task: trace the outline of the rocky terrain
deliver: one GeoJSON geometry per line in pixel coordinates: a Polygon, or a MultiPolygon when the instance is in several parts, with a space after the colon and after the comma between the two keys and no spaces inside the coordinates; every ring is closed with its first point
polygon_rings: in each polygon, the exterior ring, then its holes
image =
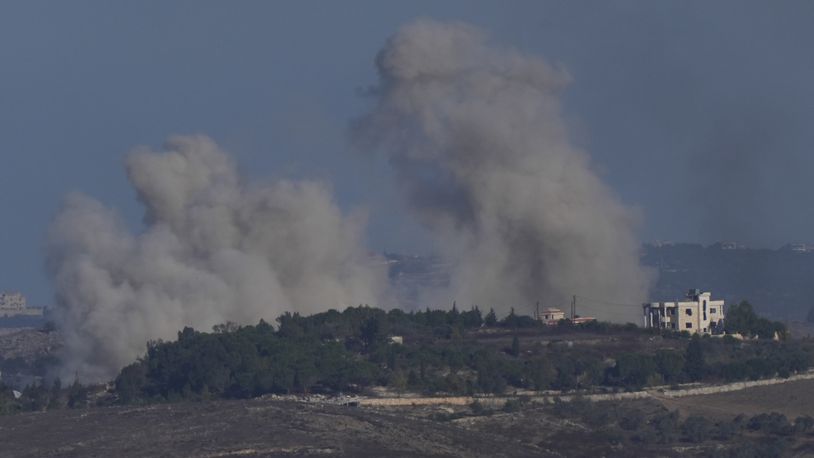
{"type": "Polygon", "coordinates": [[[790,417],[810,411],[814,398],[814,381],[806,380],[777,385],[752,388],[736,392],[671,399],[642,399],[595,403],[580,401],[542,404],[524,403],[491,409],[470,405],[406,406],[389,408],[336,404],[317,396],[295,401],[288,397],[270,396],[251,400],[192,402],[143,406],[120,406],[71,409],[0,416],[0,457],[78,456],[191,456],[214,457],[238,456],[469,457],[582,456],[806,456],[814,451],[814,437],[811,432],[767,433],[742,426],[738,435],[724,439],[711,433],[701,441],[688,440],[686,423],[689,416],[701,413],[710,418],[707,430],[722,430],[720,425],[734,424],[741,413],[777,411],[790,417]],[[672,434],[668,442],[654,435],[672,434]],[[674,422],[664,433],[665,418],[674,422]]]}
{"type": "Polygon", "coordinates": [[[540,456],[545,451],[536,446],[497,432],[474,430],[451,423],[440,423],[399,411],[269,400],[252,400],[173,404],[142,407],[114,407],[32,413],[0,417],[1,456],[15,457],[34,456],[194,456],[210,457],[233,456],[354,456],[358,457],[479,456],[540,456]]]}

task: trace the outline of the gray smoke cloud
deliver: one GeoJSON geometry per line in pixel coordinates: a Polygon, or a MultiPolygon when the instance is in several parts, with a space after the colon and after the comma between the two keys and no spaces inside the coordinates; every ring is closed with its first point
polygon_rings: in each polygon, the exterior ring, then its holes
{"type": "Polygon", "coordinates": [[[146,210],[144,231],[133,235],[115,212],[90,197],[79,194],[70,195],[50,227],[48,241],[48,267],[57,293],[56,321],[66,337],[62,376],[78,375],[83,381],[108,380],[122,367],[143,354],[147,340],[172,339],[184,325],[206,330],[222,322],[254,323],[260,319],[272,320],[283,311],[314,312],[364,303],[377,304],[384,297],[387,280],[384,265],[368,255],[361,245],[365,215],[343,215],[332,199],[330,190],[320,183],[284,181],[262,186],[244,183],[231,160],[212,140],[202,136],[178,136],[169,140],[161,153],[142,148],[130,153],[125,161],[129,178],[146,210]]]}
{"type": "MultiPolygon", "coordinates": [[[[636,214],[621,204],[592,170],[589,156],[572,145],[560,109],[560,94],[569,82],[569,74],[536,57],[494,46],[480,30],[465,24],[420,20],[404,27],[388,41],[376,59],[380,83],[370,91],[376,98],[376,107],[354,125],[354,136],[363,149],[385,149],[414,212],[437,238],[440,251],[454,264],[449,291],[435,292],[435,298],[455,299],[464,304],[493,305],[505,312],[511,305],[525,311],[538,300],[550,306],[567,304],[572,294],[633,304],[646,299],[651,276],[639,265],[639,245],[634,233],[636,214]]],[[[615,321],[637,319],[640,309],[634,305],[624,309],[596,306],[580,308],[580,312],[615,321]]]]}

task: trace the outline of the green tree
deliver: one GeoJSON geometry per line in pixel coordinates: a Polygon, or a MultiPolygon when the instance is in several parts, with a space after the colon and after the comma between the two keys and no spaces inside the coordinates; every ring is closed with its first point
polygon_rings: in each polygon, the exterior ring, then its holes
{"type": "Polygon", "coordinates": [[[569,357],[565,357],[557,360],[555,365],[556,369],[556,376],[552,384],[552,387],[559,390],[567,390],[577,388],[577,369],[573,360],[569,357]]]}
{"type": "Polygon", "coordinates": [[[652,420],[653,426],[656,431],[659,443],[668,444],[674,441],[677,432],[679,419],[678,411],[673,411],[656,417],[652,420]]]}
{"type": "Polygon", "coordinates": [[[695,334],[688,345],[685,355],[685,372],[690,380],[695,381],[702,379],[706,373],[706,363],[705,363],[703,346],[700,338],[698,334],[695,334]]]}
{"type": "Polygon", "coordinates": [[[656,372],[656,365],[652,358],[646,354],[634,353],[623,353],[617,358],[615,366],[609,372],[608,383],[613,384],[620,384],[630,388],[639,388],[645,386],[649,378],[656,372]]]}
{"type": "Polygon", "coordinates": [[[674,383],[679,382],[684,369],[685,361],[684,355],[674,350],[660,350],[656,352],[655,359],[656,367],[666,383],[674,383]]]}
{"type": "Polygon", "coordinates": [[[78,380],[75,380],[73,384],[68,388],[68,400],[67,405],[71,408],[78,408],[85,407],[87,403],[88,397],[88,392],[87,388],[80,384],[78,380]]]}
{"type": "Polygon", "coordinates": [[[483,318],[480,311],[477,306],[473,306],[469,311],[463,312],[461,313],[460,318],[461,323],[464,327],[471,328],[475,328],[481,326],[483,323],[483,318]]]}
{"type": "Polygon", "coordinates": [[[372,347],[384,340],[386,336],[386,320],[381,316],[374,316],[366,320],[360,330],[360,336],[365,345],[366,349],[372,347]]]}
{"type": "Polygon", "coordinates": [[[484,324],[489,327],[493,327],[497,325],[498,321],[495,314],[494,310],[490,308],[489,312],[484,319],[484,324]]]}
{"type": "Polygon", "coordinates": [[[48,409],[56,409],[62,407],[62,387],[60,378],[56,378],[53,382],[49,401],[48,405],[48,409]]]}
{"type": "Polygon", "coordinates": [[[408,380],[403,371],[397,370],[392,372],[390,376],[388,381],[388,385],[399,393],[401,393],[407,388],[408,384],[408,380]]]}
{"type": "Polygon", "coordinates": [[[712,424],[709,420],[702,416],[692,415],[687,418],[682,425],[682,435],[686,441],[698,443],[703,442],[709,438],[712,424]]]}
{"type": "Polygon", "coordinates": [[[772,339],[776,334],[781,338],[785,338],[787,333],[786,327],[783,323],[759,317],[755,312],[751,304],[743,300],[740,304],[733,305],[728,308],[726,315],[725,326],[725,330],[730,333],[739,333],[747,335],[755,335],[765,339],[772,339]]]}
{"type": "Polygon", "coordinates": [[[799,416],[795,419],[794,424],[795,431],[800,433],[805,432],[811,431],[814,427],[814,418],[808,415],[803,416],[799,416]]]}
{"type": "Polygon", "coordinates": [[[119,398],[119,402],[126,404],[135,402],[141,398],[143,389],[147,382],[147,373],[145,364],[141,362],[137,362],[122,369],[115,381],[116,392],[119,398]]]}
{"type": "Polygon", "coordinates": [[[541,359],[536,359],[526,364],[526,378],[530,381],[532,389],[539,390],[544,390],[549,389],[556,375],[554,368],[541,359]]]}

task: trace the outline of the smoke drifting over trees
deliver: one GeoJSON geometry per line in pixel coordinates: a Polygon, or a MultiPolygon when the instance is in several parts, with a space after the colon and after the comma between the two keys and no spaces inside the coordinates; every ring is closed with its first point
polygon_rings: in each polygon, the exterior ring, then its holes
{"type": "MultiPolygon", "coordinates": [[[[415,215],[432,231],[443,254],[454,265],[449,290],[426,292],[427,305],[457,302],[493,306],[505,313],[512,306],[528,306],[541,299],[547,305],[562,305],[572,293],[634,303],[645,298],[650,276],[640,267],[633,213],[621,204],[592,170],[588,156],[571,145],[560,111],[559,94],[567,84],[569,75],[538,58],[490,45],[483,33],[467,25],[419,21],[404,27],[390,39],[376,60],[380,74],[375,110],[355,124],[355,138],[367,148],[386,150],[415,215]]],[[[228,321],[247,323],[273,318],[287,310],[310,312],[363,303],[389,305],[385,264],[367,255],[362,242],[363,217],[342,214],[326,187],[316,182],[281,181],[264,187],[243,183],[230,158],[205,136],[171,138],[161,153],[139,148],[126,158],[128,176],[146,210],[144,230],[133,235],[113,211],[87,195],[70,195],[49,230],[48,266],[57,294],[56,318],[67,339],[63,375],[79,374],[83,380],[105,380],[143,353],[148,340],[173,338],[184,325],[204,329],[228,321]]],[[[628,316],[585,309],[600,318],[634,319],[628,316]]]]}
{"type": "Polygon", "coordinates": [[[83,380],[107,379],[144,352],[147,340],[174,338],[177,331],[185,326],[207,329],[227,321],[250,323],[263,318],[271,321],[284,310],[309,312],[364,303],[377,304],[388,283],[382,265],[369,258],[361,244],[363,218],[342,215],[327,189],[319,183],[282,181],[270,186],[254,186],[242,183],[230,158],[206,137],[173,137],[161,153],[140,148],[129,155],[126,162],[128,176],[146,209],[145,230],[137,235],[131,234],[116,214],[97,201],[84,195],[70,195],[50,228],[48,265],[55,284],[57,299],[57,321],[66,335],[64,375],[80,374],[83,380]]]}
{"type": "MultiPolygon", "coordinates": [[[[573,293],[634,303],[645,298],[650,277],[639,264],[639,245],[634,235],[635,216],[617,200],[592,170],[588,156],[571,145],[560,111],[559,94],[569,81],[568,74],[538,58],[491,45],[481,31],[461,23],[446,24],[427,20],[407,25],[391,38],[376,60],[381,81],[374,91],[378,103],[372,112],[357,122],[355,134],[363,148],[386,150],[414,213],[432,230],[444,255],[454,263],[451,290],[442,294],[464,303],[494,304],[506,311],[509,306],[542,300],[549,304],[564,304],[573,293]]],[[[613,316],[601,309],[585,310],[605,319],[613,316]]]]}

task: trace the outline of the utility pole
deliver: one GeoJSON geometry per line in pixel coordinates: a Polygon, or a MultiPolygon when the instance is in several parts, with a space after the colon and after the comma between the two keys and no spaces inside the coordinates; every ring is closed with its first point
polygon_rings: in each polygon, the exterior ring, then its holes
{"type": "Polygon", "coordinates": [[[537,301],[536,306],[535,316],[535,320],[539,320],[540,318],[540,303],[541,302],[537,301]]]}
{"type": "Polygon", "coordinates": [[[576,295],[572,295],[571,312],[571,322],[573,323],[576,317],[576,295]]]}

